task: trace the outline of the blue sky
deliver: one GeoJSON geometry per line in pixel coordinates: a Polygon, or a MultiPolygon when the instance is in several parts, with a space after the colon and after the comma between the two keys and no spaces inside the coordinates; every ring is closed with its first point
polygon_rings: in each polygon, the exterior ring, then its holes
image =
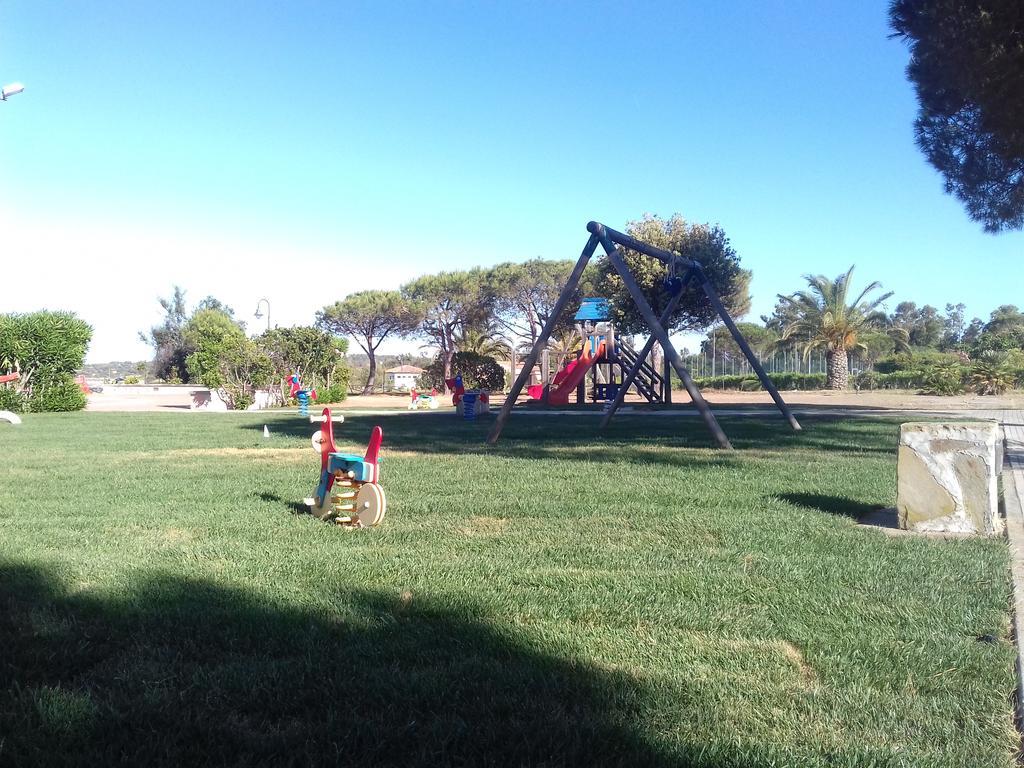
{"type": "Polygon", "coordinates": [[[135,333],[160,319],[156,298],[181,283],[193,301],[214,293],[249,318],[261,296],[269,298],[275,324],[309,323],[318,308],[362,288],[389,288],[420,273],[535,257],[575,258],[586,239],[585,222],[594,218],[618,228],[648,212],[722,224],[753,277],[753,317],[771,310],[777,293],[797,290],[804,272],[836,275],[855,262],[860,280],[879,279],[900,298],[938,305],[960,301],[983,318],[1000,303],[1024,303],[1020,293],[1024,234],[987,235],[965,215],[912,143],[915,98],[905,78],[906,46],[887,37],[886,2],[450,3],[210,2],[77,3],[9,0],[0,6],[0,81],[24,81],[27,91],[0,105],[0,312],[62,307],[76,311],[96,327],[90,361],[147,357],[135,333]]]}

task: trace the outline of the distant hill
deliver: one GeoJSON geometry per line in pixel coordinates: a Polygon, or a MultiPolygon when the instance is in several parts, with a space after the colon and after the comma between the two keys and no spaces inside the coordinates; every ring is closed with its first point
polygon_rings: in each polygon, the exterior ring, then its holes
{"type": "Polygon", "coordinates": [[[144,371],[148,369],[149,361],[113,361],[112,362],[84,364],[78,372],[88,378],[98,378],[106,380],[110,380],[131,375],[139,376],[139,365],[144,366],[144,371]]]}

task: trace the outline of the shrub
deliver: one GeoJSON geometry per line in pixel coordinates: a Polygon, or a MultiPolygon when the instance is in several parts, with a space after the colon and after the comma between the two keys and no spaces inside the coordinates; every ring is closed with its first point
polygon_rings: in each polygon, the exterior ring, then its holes
{"type": "Polygon", "coordinates": [[[958,362],[940,362],[922,372],[921,394],[934,395],[954,395],[964,393],[965,383],[967,369],[958,362]]]}
{"type": "Polygon", "coordinates": [[[41,311],[27,314],[12,314],[0,315],[0,372],[17,371],[21,374],[17,384],[30,410],[76,410],[85,407],[85,397],[73,382],[72,374],[82,366],[92,333],[91,327],[72,313],[41,311]],[[79,391],[73,396],[69,384],[79,391]]]}
{"type": "Polygon", "coordinates": [[[125,377],[124,382],[125,385],[138,385],[140,382],[140,378],[135,375],[129,375],[125,377]]]}
{"type": "Polygon", "coordinates": [[[961,363],[960,357],[954,353],[947,353],[928,350],[916,350],[912,352],[905,352],[892,355],[879,359],[874,367],[875,372],[882,374],[887,374],[904,371],[920,371],[944,364],[961,363]]]}
{"type": "Polygon", "coordinates": [[[0,409],[17,413],[25,411],[26,400],[25,396],[18,390],[13,387],[0,385],[0,409]]]}
{"type": "Polygon", "coordinates": [[[1004,355],[985,353],[982,358],[974,362],[971,369],[970,381],[972,389],[979,395],[1001,395],[1015,383],[1015,372],[1008,363],[1004,355]]]}
{"type": "Polygon", "coordinates": [[[31,412],[65,412],[81,410],[86,406],[86,397],[81,388],[69,374],[64,380],[41,386],[34,387],[28,405],[31,412]]]}
{"type": "Polygon", "coordinates": [[[246,410],[255,401],[255,397],[251,392],[239,391],[231,395],[231,401],[230,406],[235,410],[246,410]]]}
{"type": "MultiPolygon", "coordinates": [[[[778,390],[809,390],[824,389],[826,375],[822,373],[812,373],[782,372],[768,375],[778,390]]],[[[762,389],[760,381],[754,373],[746,375],[726,375],[696,379],[695,382],[699,388],[724,390],[756,391],[762,389]]]]}
{"type": "Polygon", "coordinates": [[[329,387],[317,391],[317,402],[323,404],[338,403],[344,401],[348,394],[347,383],[339,383],[335,382],[329,387]]]}

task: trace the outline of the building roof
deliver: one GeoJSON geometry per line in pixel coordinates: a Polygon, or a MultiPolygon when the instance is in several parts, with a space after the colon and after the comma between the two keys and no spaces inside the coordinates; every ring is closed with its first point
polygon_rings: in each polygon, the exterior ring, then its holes
{"type": "Polygon", "coordinates": [[[403,365],[386,370],[386,373],[391,374],[421,374],[425,372],[425,370],[415,366],[409,365],[403,365]]]}

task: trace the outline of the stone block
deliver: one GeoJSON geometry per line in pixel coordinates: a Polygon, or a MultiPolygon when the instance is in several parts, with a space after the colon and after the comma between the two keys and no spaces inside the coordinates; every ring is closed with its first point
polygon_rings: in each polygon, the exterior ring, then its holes
{"type": "Polygon", "coordinates": [[[897,507],[900,528],[914,531],[995,534],[1002,532],[1003,523],[998,510],[998,479],[1001,457],[1001,432],[997,422],[914,422],[901,425],[898,459],[898,484],[897,507]]]}

